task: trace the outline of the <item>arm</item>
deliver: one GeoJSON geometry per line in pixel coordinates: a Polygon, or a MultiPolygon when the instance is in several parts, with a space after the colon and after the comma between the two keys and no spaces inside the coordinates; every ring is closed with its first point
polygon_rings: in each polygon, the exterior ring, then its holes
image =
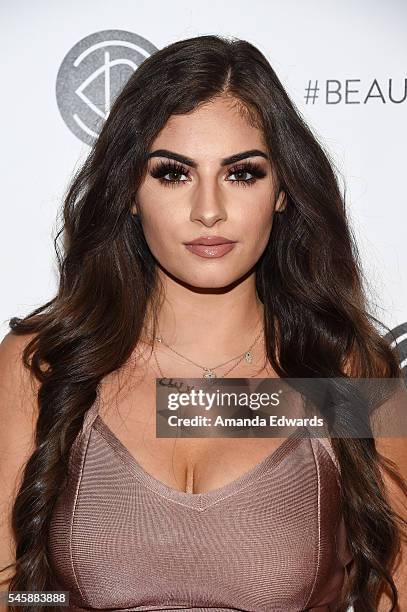
{"type": "MultiPolygon", "coordinates": [[[[376,438],[376,448],[379,453],[394,462],[400,474],[407,484],[407,437],[398,438],[391,437],[389,438],[376,438]]],[[[401,547],[400,552],[395,561],[393,569],[392,576],[398,591],[399,602],[396,611],[401,612],[407,609],[407,528],[405,527],[401,534],[401,547]]],[[[398,486],[390,477],[384,469],[380,468],[383,479],[385,484],[387,496],[390,506],[407,521],[407,505],[405,496],[398,486]]],[[[391,607],[388,593],[390,588],[381,593],[378,604],[378,612],[388,612],[391,607]]]]}
{"type": "MultiPolygon", "coordinates": [[[[0,483],[0,569],[15,561],[15,546],[11,525],[11,510],[19,487],[24,466],[34,449],[34,439],[37,410],[37,400],[38,384],[32,378],[22,362],[22,351],[32,336],[18,336],[8,333],[0,344],[0,483]]],[[[0,573],[0,591],[7,591],[11,578],[14,573],[14,566],[5,571],[0,573]]],[[[0,612],[7,610],[6,605],[0,604],[0,612]]]]}

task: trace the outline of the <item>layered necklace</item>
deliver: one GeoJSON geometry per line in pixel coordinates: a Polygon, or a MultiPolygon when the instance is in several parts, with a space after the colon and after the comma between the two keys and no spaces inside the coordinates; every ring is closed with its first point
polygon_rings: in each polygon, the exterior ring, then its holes
{"type": "MultiPolygon", "coordinates": [[[[224,378],[241,363],[243,362],[250,364],[253,360],[252,350],[259,340],[262,334],[262,330],[261,329],[253,342],[245,352],[227,361],[212,367],[209,367],[205,365],[199,364],[190,359],[186,356],[180,353],[167,344],[160,335],[155,336],[155,340],[186,361],[194,365],[202,370],[202,378],[224,378]],[[235,362],[222,376],[218,376],[215,371],[233,361],[235,362]]],[[[153,351],[154,357],[158,370],[163,378],[165,378],[157,358],[156,352],[154,346],[153,351]]]]}

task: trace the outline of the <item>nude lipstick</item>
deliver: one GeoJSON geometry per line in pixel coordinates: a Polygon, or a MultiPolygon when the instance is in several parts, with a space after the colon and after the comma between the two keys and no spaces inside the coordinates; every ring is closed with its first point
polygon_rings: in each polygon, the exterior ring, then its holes
{"type": "Polygon", "coordinates": [[[184,243],[187,249],[195,254],[205,258],[217,258],[223,256],[234,248],[236,242],[221,236],[201,236],[193,240],[186,243],[184,243]]]}

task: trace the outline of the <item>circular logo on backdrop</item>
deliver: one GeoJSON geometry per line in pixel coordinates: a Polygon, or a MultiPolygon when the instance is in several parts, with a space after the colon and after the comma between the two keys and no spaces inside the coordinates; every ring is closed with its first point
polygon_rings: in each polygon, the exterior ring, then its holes
{"type": "Polygon", "coordinates": [[[385,338],[391,342],[391,346],[396,349],[395,350],[398,357],[402,372],[407,386],[407,322],[401,324],[397,326],[385,335],[385,338]]]}
{"type": "Polygon", "coordinates": [[[56,96],[58,108],[65,123],[72,133],[88,145],[92,145],[109,113],[114,101],[132,74],[143,61],[158,50],[151,42],[141,36],[131,32],[120,30],[104,30],[87,36],[74,45],[64,58],[58,72],[56,84],[56,96]]]}

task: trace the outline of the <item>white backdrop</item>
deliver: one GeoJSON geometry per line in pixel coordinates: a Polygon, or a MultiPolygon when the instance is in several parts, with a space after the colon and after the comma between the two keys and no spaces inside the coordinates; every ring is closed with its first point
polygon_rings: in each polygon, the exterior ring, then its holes
{"type": "Polygon", "coordinates": [[[400,349],[407,358],[407,253],[406,246],[407,197],[405,186],[405,143],[407,139],[406,104],[407,4],[401,0],[368,0],[327,2],[323,0],[293,1],[239,0],[216,2],[101,0],[70,0],[66,3],[49,0],[1,0],[2,114],[2,190],[1,229],[2,294],[0,318],[1,338],[8,330],[8,318],[25,314],[54,295],[57,280],[53,243],[56,227],[56,212],[73,171],[88,152],[93,127],[106,116],[113,86],[137,69],[137,60],[176,40],[204,34],[222,34],[243,38],[258,46],[270,61],[295,104],[334,159],[346,183],[348,207],[372,290],[373,314],[398,331],[400,349]],[[103,68],[106,48],[112,61],[111,67],[103,68]],[[103,41],[117,41],[106,47],[103,41]],[[73,61],[81,63],[77,71],[73,61]]]}

